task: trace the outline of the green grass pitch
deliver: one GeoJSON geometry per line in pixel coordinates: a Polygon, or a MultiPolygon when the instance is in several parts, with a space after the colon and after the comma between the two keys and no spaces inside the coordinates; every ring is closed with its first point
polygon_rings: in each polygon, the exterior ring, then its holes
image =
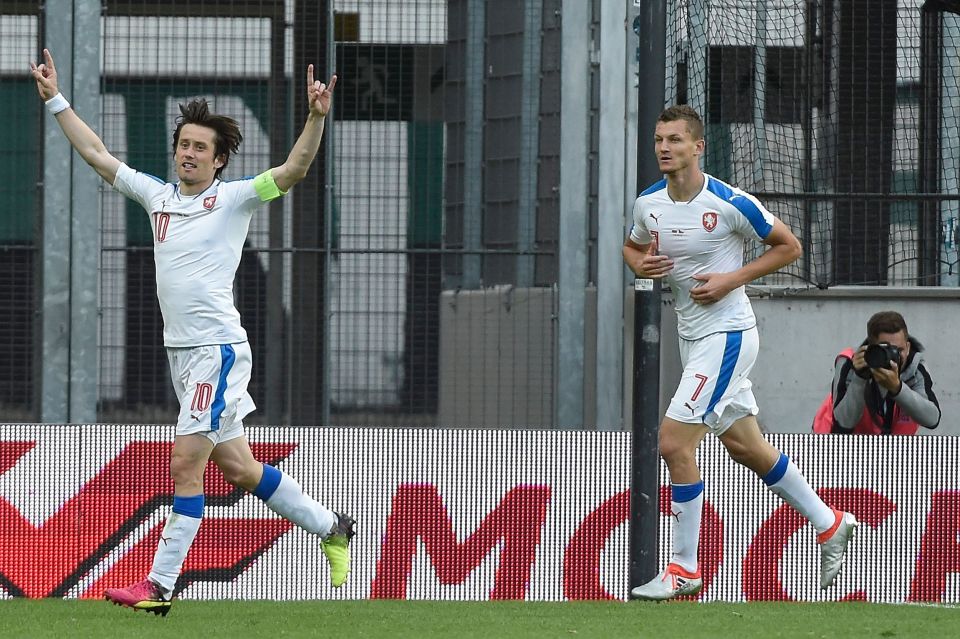
{"type": "Polygon", "coordinates": [[[707,603],[575,602],[561,603],[390,601],[320,601],[298,602],[247,601],[178,601],[166,618],[129,610],[98,601],[13,599],[0,601],[0,637],[49,638],[156,637],[190,637],[242,639],[289,637],[370,637],[431,639],[435,638],[628,637],[679,637],[685,639],[708,637],[746,639],[759,638],[960,637],[960,607],[867,604],[863,603],[707,603]]]}

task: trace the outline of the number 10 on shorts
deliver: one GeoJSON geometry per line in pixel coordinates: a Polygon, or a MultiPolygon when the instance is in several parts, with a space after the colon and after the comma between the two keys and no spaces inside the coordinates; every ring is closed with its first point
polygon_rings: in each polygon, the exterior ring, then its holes
{"type": "Polygon", "coordinates": [[[207,410],[210,405],[212,398],[213,389],[211,383],[197,383],[191,406],[191,411],[198,411],[202,412],[207,410]]]}

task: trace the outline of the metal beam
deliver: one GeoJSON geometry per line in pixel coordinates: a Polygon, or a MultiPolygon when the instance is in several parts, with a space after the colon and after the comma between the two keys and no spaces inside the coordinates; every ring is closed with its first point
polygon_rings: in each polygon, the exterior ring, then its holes
{"type": "Polygon", "coordinates": [[[519,207],[517,225],[517,249],[523,253],[517,255],[516,276],[516,286],[523,288],[533,286],[535,274],[535,258],[530,252],[535,248],[535,236],[537,205],[541,59],[542,0],[525,0],[524,11],[523,58],[522,69],[520,178],[519,207]]]}
{"type": "MultiPolygon", "coordinates": [[[[44,115],[44,154],[43,185],[41,295],[42,331],[40,420],[47,423],[67,423],[69,419],[70,333],[71,326],[70,299],[71,169],[72,148],[52,116],[44,115]]],[[[47,0],[43,41],[56,58],[60,87],[68,93],[73,73],[73,0],[47,0]]],[[[96,217],[99,211],[90,211],[90,217],[96,217]]]]}
{"type": "Polygon", "coordinates": [[[483,154],[485,63],[485,5],[483,0],[467,0],[467,27],[464,98],[465,104],[463,245],[466,250],[478,252],[466,254],[463,259],[462,288],[475,289],[480,287],[482,278],[482,266],[479,251],[482,247],[483,209],[483,154]]]}
{"type": "Polygon", "coordinates": [[[558,293],[558,371],[555,421],[557,428],[582,428],[584,419],[584,314],[587,273],[588,175],[589,121],[590,83],[589,56],[590,3],[579,0],[564,0],[562,7],[561,97],[561,158],[558,293]]]}
{"type": "Polygon", "coordinates": [[[601,5],[600,28],[600,96],[599,119],[599,156],[604,161],[598,176],[599,203],[597,253],[596,410],[596,425],[598,430],[622,430],[623,349],[623,310],[625,275],[622,252],[626,215],[624,206],[625,176],[622,169],[625,162],[626,103],[625,58],[628,7],[632,4],[629,0],[607,1],[601,5]]]}
{"type": "MultiPolygon", "coordinates": [[[[628,588],[636,587],[653,577],[657,571],[657,553],[659,534],[659,478],[660,462],[658,453],[659,399],[660,389],[661,293],[659,280],[642,280],[636,279],[634,299],[634,328],[630,503],[628,588]]],[[[641,6],[639,26],[640,59],[644,61],[646,71],[638,88],[638,122],[637,169],[638,191],[659,179],[661,174],[650,143],[657,119],[664,106],[666,85],[666,0],[649,0],[641,6]]]]}
{"type": "MultiPolygon", "coordinates": [[[[69,423],[96,423],[97,409],[99,370],[99,277],[101,210],[99,199],[101,179],[77,154],[71,154],[71,188],[70,283],[70,378],[69,423]]],[[[75,110],[97,130],[101,130],[102,98],[100,90],[101,28],[100,4],[77,0],[73,9],[73,71],[68,89],[75,110]]]]}

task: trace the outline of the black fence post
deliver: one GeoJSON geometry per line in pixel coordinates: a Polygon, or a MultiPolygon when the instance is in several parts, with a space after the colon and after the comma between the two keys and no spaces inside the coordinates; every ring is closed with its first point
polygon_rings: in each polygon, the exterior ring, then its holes
{"type": "MultiPolygon", "coordinates": [[[[661,293],[659,281],[637,279],[635,297],[632,393],[632,436],[629,541],[629,589],[650,580],[656,574],[659,520],[659,460],[657,440],[659,417],[660,326],[661,293]]],[[[666,0],[651,0],[641,4],[638,26],[640,65],[641,73],[638,85],[638,153],[637,170],[638,192],[661,177],[650,142],[657,118],[664,107],[666,50],[666,0]]]]}

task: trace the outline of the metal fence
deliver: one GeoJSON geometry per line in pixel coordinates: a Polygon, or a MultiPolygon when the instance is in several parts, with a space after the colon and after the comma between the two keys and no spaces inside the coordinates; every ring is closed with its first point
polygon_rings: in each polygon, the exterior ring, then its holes
{"type": "MultiPolygon", "coordinates": [[[[635,191],[636,102],[645,82],[633,28],[634,2],[411,0],[401,3],[366,0],[222,0],[106,3],[52,0],[42,5],[0,0],[0,150],[7,179],[0,187],[0,405],[2,420],[167,422],[175,413],[155,293],[151,230],[142,209],[101,184],[98,202],[77,200],[75,186],[90,170],[55,145],[56,125],[43,111],[25,69],[44,44],[54,50],[67,77],[93,62],[100,71],[93,112],[81,112],[114,154],[137,169],[172,179],[170,141],[178,102],[201,94],[241,124],[245,140],[226,177],[254,174],[282,162],[305,117],[303,74],[308,61],[341,77],[324,145],[308,179],[254,217],[234,292],[254,352],[254,423],[551,427],[570,424],[620,427],[596,407],[605,361],[597,328],[622,319],[597,289],[623,291],[629,280],[621,267],[611,283],[603,267],[619,250],[635,191]],[[66,7],[101,32],[99,38],[52,39],[66,7]],[[49,241],[80,223],[96,225],[96,245],[49,241]],[[618,117],[604,117],[611,83],[618,86],[618,117]],[[95,302],[77,294],[94,279],[95,302]],[[96,255],[90,275],[75,265],[96,255]],[[601,178],[616,173],[612,198],[601,178]],[[573,357],[559,352],[575,340],[573,357]],[[96,325],[87,338],[77,325],[96,325]]],[[[667,97],[698,106],[708,123],[706,170],[755,193],[803,238],[805,259],[769,280],[797,284],[957,285],[959,30],[956,2],[836,0],[667,1],[667,97]]]]}

